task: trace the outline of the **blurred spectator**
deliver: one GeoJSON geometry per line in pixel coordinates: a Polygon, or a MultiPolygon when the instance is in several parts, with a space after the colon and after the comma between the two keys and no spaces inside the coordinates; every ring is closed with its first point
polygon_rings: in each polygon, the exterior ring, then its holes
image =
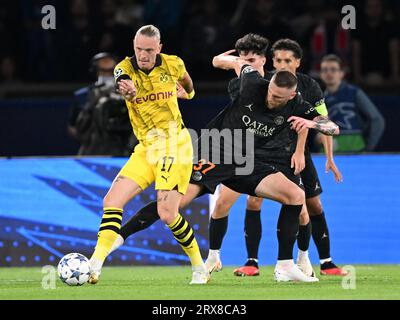
{"type": "Polygon", "coordinates": [[[36,81],[47,82],[52,81],[56,77],[57,67],[55,44],[55,38],[56,34],[54,30],[46,30],[42,28],[42,19],[44,15],[42,13],[42,7],[48,4],[54,4],[54,1],[39,0],[35,1],[31,0],[24,0],[21,7],[23,22],[23,33],[22,37],[23,49],[21,64],[24,71],[23,76],[25,80],[33,82],[36,81]]]}
{"type": "Polygon", "coordinates": [[[136,140],[132,133],[132,131],[127,108],[123,99],[119,94],[115,93],[115,87],[113,73],[114,68],[117,62],[113,55],[103,52],[95,55],[91,61],[91,71],[97,75],[97,80],[93,85],[79,90],[74,93],[74,101],[69,118],[68,129],[69,134],[81,142],[81,146],[78,153],[80,155],[102,155],[127,156],[131,154],[136,140]]]}
{"type": "Polygon", "coordinates": [[[17,83],[21,82],[17,75],[15,60],[10,56],[6,56],[0,60],[0,84],[3,85],[9,85],[17,83]]]}
{"type": "Polygon", "coordinates": [[[20,13],[18,9],[18,3],[15,1],[7,1],[1,3],[0,10],[0,37],[2,44],[0,47],[0,56],[4,57],[4,56],[8,55],[16,58],[17,56],[19,57],[23,54],[18,50],[18,46],[21,45],[21,38],[22,30],[21,17],[20,13]]]}
{"type": "Polygon", "coordinates": [[[181,36],[182,34],[182,30],[180,26],[182,11],[183,7],[182,0],[146,0],[144,4],[143,20],[145,25],[152,24],[158,27],[162,35],[162,43],[164,43],[163,51],[169,54],[179,54],[181,36]]]}
{"type": "MultiPolygon", "coordinates": [[[[289,24],[284,20],[282,15],[276,11],[277,1],[273,0],[258,0],[254,1],[249,1],[245,10],[239,26],[239,35],[250,33],[257,33],[267,38],[271,44],[282,38],[287,38],[296,39],[293,31],[289,24]]],[[[270,59],[268,59],[266,65],[267,70],[272,69],[272,63],[270,59]]]]}
{"type": "Polygon", "coordinates": [[[98,19],[100,21],[99,32],[100,37],[98,47],[97,47],[99,51],[113,51],[118,57],[132,56],[132,42],[134,33],[139,27],[137,21],[132,25],[127,26],[116,21],[117,7],[115,1],[109,0],[102,0],[100,4],[100,15],[98,19]]]}
{"type": "Polygon", "coordinates": [[[329,53],[335,54],[341,58],[342,62],[342,66],[345,72],[349,72],[349,67],[351,56],[351,47],[350,30],[342,29],[341,19],[342,19],[340,7],[333,3],[327,3],[316,15],[318,20],[316,24],[310,28],[308,35],[305,40],[306,69],[311,76],[318,77],[320,69],[320,62],[322,58],[329,53]]]}
{"type": "Polygon", "coordinates": [[[211,63],[213,57],[218,54],[229,49],[234,42],[235,38],[234,30],[230,27],[228,18],[221,17],[218,2],[210,0],[205,0],[198,15],[194,16],[186,28],[184,36],[183,45],[182,58],[186,63],[191,74],[196,79],[209,79],[216,74],[211,63]]]}
{"type": "Polygon", "coordinates": [[[381,0],[366,0],[363,10],[360,15],[357,15],[357,27],[352,34],[353,40],[353,66],[354,78],[356,82],[360,82],[364,81],[368,84],[373,85],[379,85],[388,80],[398,82],[400,78],[400,68],[399,61],[400,57],[399,44],[399,31],[396,25],[392,22],[386,19],[384,5],[381,0]]]}
{"type": "Polygon", "coordinates": [[[121,0],[116,12],[115,18],[117,22],[131,27],[132,29],[136,30],[136,26],[141,26],[143,23],[143,6],[142,1],[128,0],[121,0]]]}
{"type": "Polygon", "coordinates": [[[325,101],[328,108],[330,119],[340,126],[340,135],[334,137],[334,151],[350,152],[369,151],[373,151],[376,147],[383,133],[385,125],[384,119],[375,106],[363,91],[359,87],[349,84],[343,80],[345,74],[342,67],[341,60],[337,55],[327,55],[322,59],[321,66],[321,78],[326,86],[325,97],[325,101]]]}
{"type": "MultiPolygon", "coordinates": [[[[320,22],[320,14],[323,10],[324,6],[324,0],[307,0],[299,2],[293,2],[289,0],[290,3],[286,2],[285,5],[287,6],[291,6],[291,10],[288,10],[290,17],[289,23],[291,26],[294,33],[297,38],[299,43],[306,43],[309,41],[310,33],[320,22]]],[[[302,50],[306,51],[307,47],[302,50]]]]}
{"type": "Polygon", "coordinates": [[[100,26],[90,20],[88,0],[71,0],[69,6],[69,18],[66,24],[57,28],[58,54],[59,72],[60,80],[65,81],[71,81],[84,82],[89,80],[89,77],[81,71],[86,69],[91,57],[95,54],[97,46],[100,26]]]}

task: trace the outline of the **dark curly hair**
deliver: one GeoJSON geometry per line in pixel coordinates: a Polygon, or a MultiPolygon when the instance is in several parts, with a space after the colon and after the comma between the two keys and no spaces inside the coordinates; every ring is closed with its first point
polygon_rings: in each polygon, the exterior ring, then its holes
{"type": "Polygon", "coordinates": [[[278,40],[273,44],[271,50],[273,56],[274,52],[278,50],[292,51],[295,58],[300,59],[303,57],[303,51],[299,43],[291,39],[282,39],[278,40]]]}
{"type": "Polygon", "coordinates": [[[269,41],[268,39],[257,34],[249,33],[244,36],[236,41],[235,48],[239,54],[242,52],[246,54],[249,52],[252,52],[259,55],[266,56],[269,45],[269,41]]]}

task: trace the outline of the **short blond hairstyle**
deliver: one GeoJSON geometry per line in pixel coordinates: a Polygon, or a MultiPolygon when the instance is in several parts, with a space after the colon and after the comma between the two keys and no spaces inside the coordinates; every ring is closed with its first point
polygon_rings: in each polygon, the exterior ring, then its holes
{"type": "Polygon", "coordinates": [[[145,25],[138,29],[138,30],[135,35],[135,39],[139,34],[149,37],[154,37],[158,40],[160,41],[161,39],[161,35],[159,29],[153,25],[145,25]]]}

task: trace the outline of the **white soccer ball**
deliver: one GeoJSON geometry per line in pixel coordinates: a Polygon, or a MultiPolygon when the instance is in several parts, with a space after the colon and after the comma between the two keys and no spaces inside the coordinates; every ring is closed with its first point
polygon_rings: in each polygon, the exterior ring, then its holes
{"type": "Polygon", "coordinates": [[[65,283],[70,286],[79,286],[84,284],[87,282],[90,275],[90,264],[88,259],[84,255],[77,253],[71,253],[64,256],[60,261],[57,268],[59,277],[60,277],[61,281],[65,283]]]}

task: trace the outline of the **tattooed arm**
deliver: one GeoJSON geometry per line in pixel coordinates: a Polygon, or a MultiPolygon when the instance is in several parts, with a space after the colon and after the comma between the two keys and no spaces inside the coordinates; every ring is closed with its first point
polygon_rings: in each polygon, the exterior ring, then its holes
{"type": "Polygon", "coordinates": [[[312,120],[308,120],[300,117],[292,116],[288,119],[288,122],[291,122],[291,127],[298,133],[302,131],[307,128],[314,129],[323,134],[331,136],[339,134],[339,128],[334,122],[330,121],[327,117],[323,116],[317,116],[312,120]]]}

